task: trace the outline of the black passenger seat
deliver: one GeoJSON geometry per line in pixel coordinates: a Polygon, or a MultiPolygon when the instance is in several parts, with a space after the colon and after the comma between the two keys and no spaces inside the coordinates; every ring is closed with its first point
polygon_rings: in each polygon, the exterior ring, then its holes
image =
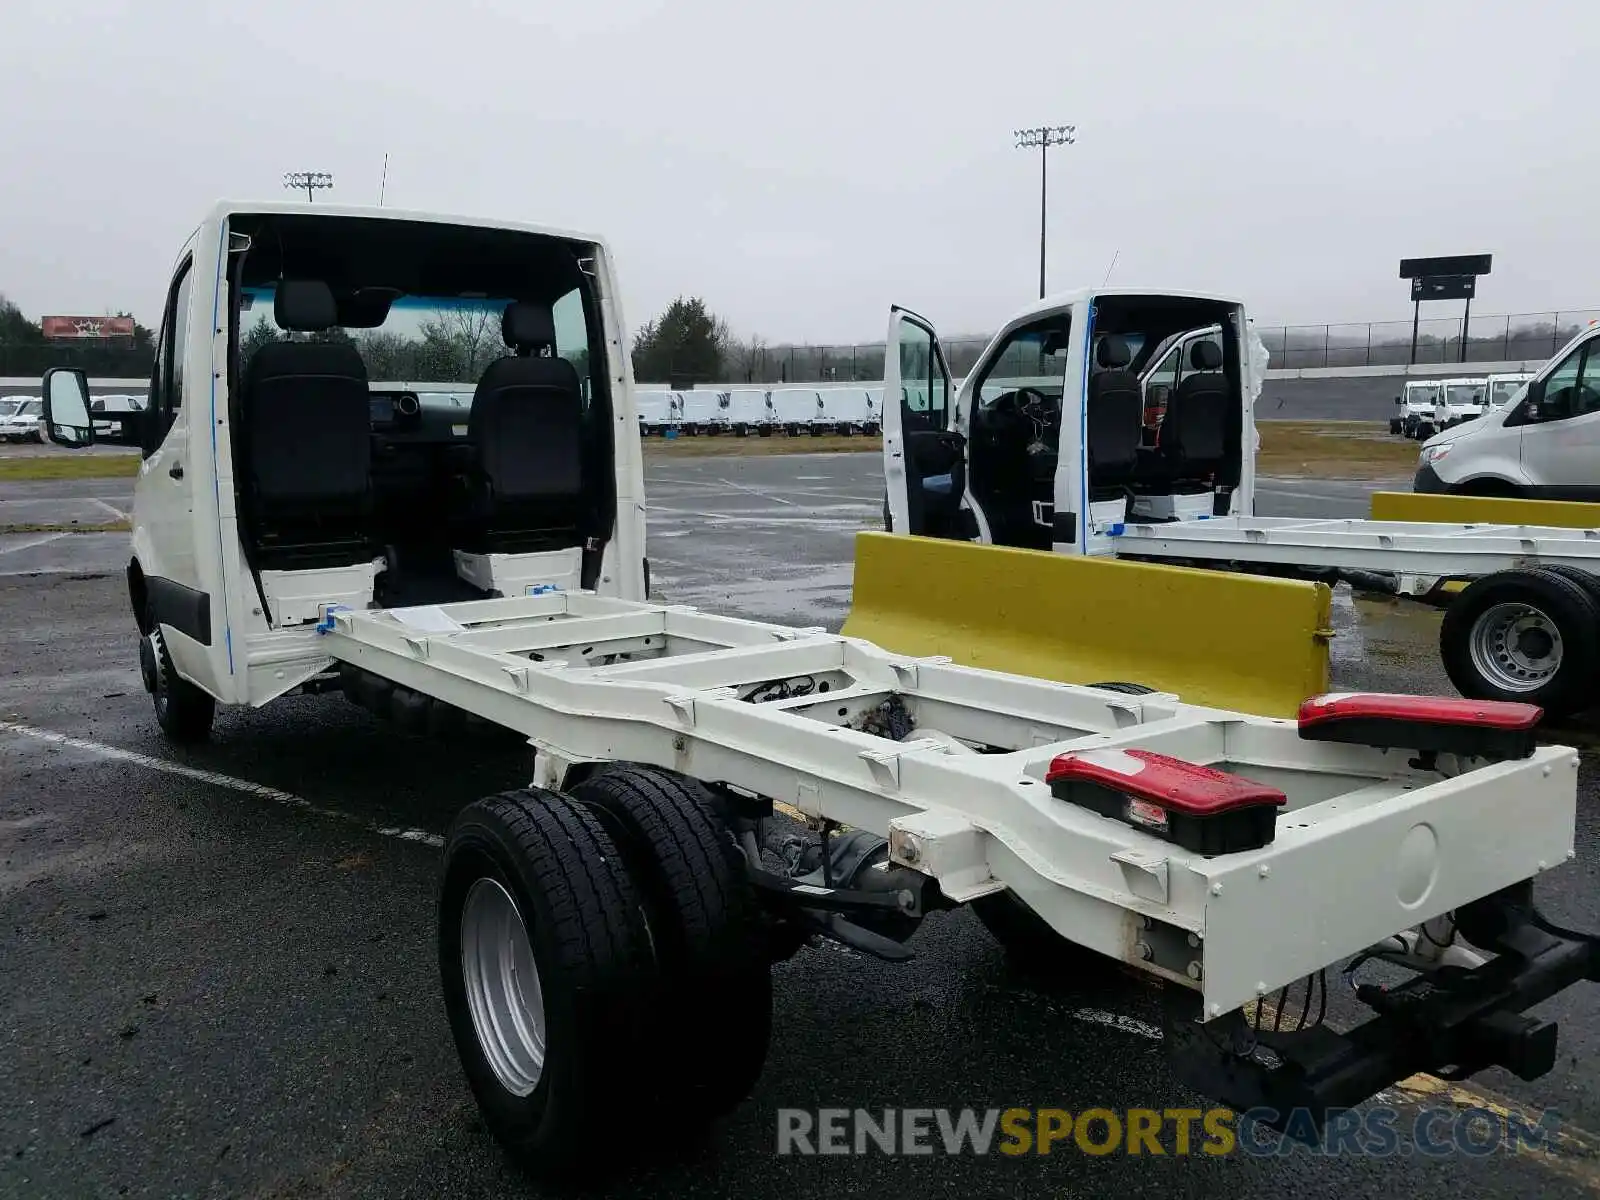
{"type": "Polygon", "coordinates": [[[1086,406],[1087,457],[1090,491],[1102,497],[1109,493],[1118,492],[1132,480],[1143,429],[1143,397],[1138,379],[1128,369],[1132,356],[1127,340],[1115,335],[1101,336],[1095,352],[1098,369],[1088,379],[1086,406]]]}
{"type": "Polygon", "coordinates": [[[1223,371],[1222,348],[1212,340],[1195,341],[1190,351],[1191,373],[1181,381],[1171,395],[1160,428],[1156,451],[1162,474],[1171,481],[1207,482],[1223,465],[1227,456],[1228,409],[1233,397],[1223,371]]]}
{"type": "MultiPolygon", "coordinates": [[[[259,569],[303,569],[350,565],[375,556],[368,529],[372,510],[370,408],[366,367],[356,348],[347,342],[277,341],[259,347],[246,365],[239,400],[239,444],[244,471],[240,493],[247,525],[252,531],[259,569]]],[[[310,280],[281,280],[276,287],[273,313],[278,327],[297,333],[318,333],[336,327],[338,314],[333,292],[325,282],[310,280]]]]}
{"type": "Polygon", "coordinates": [[[586,510],[583,465],[583,402],[579,377],[572,363],[556,355],[553,317],[550,308],[527,302],[512,302],[502,317],[502,339],[516,354],[491,362],[477,385],[469,417],[466,501],[457,521],[455,548],[472,553],[519,553],[577,545],[586,510]]]}

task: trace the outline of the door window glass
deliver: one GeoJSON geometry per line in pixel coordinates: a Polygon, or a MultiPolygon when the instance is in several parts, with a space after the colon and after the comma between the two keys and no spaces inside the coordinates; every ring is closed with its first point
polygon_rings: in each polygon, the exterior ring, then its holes
{"type": "Polygon", "coordinates": [[[931,330],[911,319],[902,317],[897,344],[908,430],[941,430],[947,427],[950,383],[936,349],[937,343],[931,330]]]}
{"type": "Polygon", "coordinates": [[[1543,394],[1537,406],[1530,406],[1528,416],[1531,421],[1552,422],[1600,411],[1600,352],[1594,339],[1573,351],[1545,380],[1543,394]]]}

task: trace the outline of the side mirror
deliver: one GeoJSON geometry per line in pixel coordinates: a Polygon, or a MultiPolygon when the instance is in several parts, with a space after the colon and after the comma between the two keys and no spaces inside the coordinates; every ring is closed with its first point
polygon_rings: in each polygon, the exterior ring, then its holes
{"type": "Polygon", "coordinates": [[[52,442],[70,449],[78,449],[94,444],[94,430],[90,412],[90,400],[86,374],[82,369],[52,368],[44,375],[42,391],[44,417],[47,435],[52,442]]]}
{"type": "Polygon", "coordinates": [[[1544,381],[1532,381],[1527,384],[1521,400],[1507,415],[1503,425],[1510,427],[1531,423],[1537,423],[1545,419],[1546,415],[1543,410],[1544,390],[1544,381]]]}
{"type": "Polygon", "coordinates": [[[1396,396],[1394,402],[1398,406],[1403,404],[1403,396],[1396,396]]]}

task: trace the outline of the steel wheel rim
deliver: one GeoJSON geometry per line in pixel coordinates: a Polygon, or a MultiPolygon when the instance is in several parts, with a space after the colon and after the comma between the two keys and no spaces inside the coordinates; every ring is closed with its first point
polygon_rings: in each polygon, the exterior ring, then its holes
{"type": "Polygon", "coordinates": [[[513,897],[497,880],[479,877],[469,888],[461,916],[461,959],[466,998],[480,1049],[502,1087],[517,1097],[528,1096],[539,1084],[546,1057],[546,1024],[541,985],[526,927],[513,897]]]}
{"type": "Polygon", "coordinates": [[[1478,674],[1503,690],[1520,693],[1532,692],[1548,683],[1560,669],[1563,656],[1563,644],[1559,629],[1546,613],[1526,603],[1506,602],[1492,606],[1479,616],[1474,624],[1469,643],[1473,664],[1478,674]]]}

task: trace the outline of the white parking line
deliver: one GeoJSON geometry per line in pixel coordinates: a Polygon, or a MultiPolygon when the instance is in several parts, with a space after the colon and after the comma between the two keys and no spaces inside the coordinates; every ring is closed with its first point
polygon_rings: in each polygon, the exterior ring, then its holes
{"type": "Polygon", "coordinates": [[[795,502],[778,495],[774,492],[743,485],[727,479],[719,477],[716,482],[730,488],[756,496],[763,499],[772,500],[792,506],[795,502]]]}
{"type": "Polygon", "coordinates": [[[90,497],[91,501],[107,511],[119,520],[129,520],[129,514],[117,508],[105,501],[96,497],[90,497]]]}
{"type": "Polygon", "coordinates": [[[0,547],[0,554],[8,553],[37,547],[72,535],[64,532],[55,532],[34,535],[30,537],[24,536],[20,542],[0,547]]]}
{"type": "Polygon", "coordinates": [[[336,821],[387,837],[439,847],[443,847],[443,838],[436,834],[413,828],[383,826],[346,812],[322,807],[295,794],[220,773],[187,766],[82,738],[11,721],[0,721],[0,730],[46,743],[68,747],[111,759],[258,797],[282,806],[336,821]]]}

